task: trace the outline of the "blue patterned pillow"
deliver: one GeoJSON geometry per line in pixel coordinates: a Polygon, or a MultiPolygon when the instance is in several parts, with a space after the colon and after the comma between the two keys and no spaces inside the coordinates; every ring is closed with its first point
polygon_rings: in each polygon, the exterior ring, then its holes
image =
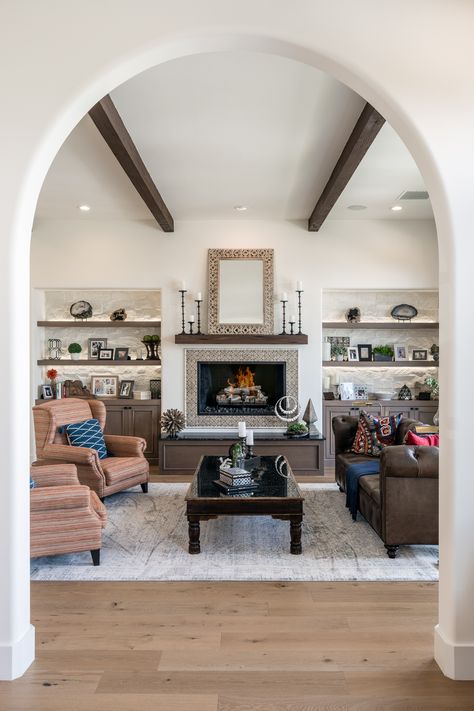
{"type": "Polygon", "coordinates": [[[82,422],[65,425],[66,434],[70,445],[75,446],[95,449],[98,453],[99,459],[102,459],[108,456],[103,434],[97,419],[93,418],[82,422]]]}

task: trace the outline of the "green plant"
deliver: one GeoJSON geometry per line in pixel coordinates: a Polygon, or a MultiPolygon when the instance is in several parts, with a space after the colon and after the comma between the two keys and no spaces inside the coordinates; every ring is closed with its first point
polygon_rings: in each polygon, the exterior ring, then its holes
{"type": "Polygon", "coordinates": [[[373,353],[385,356],[389,356],[393,358],[394,354],[394,350],[392,346],[388,345],[381,345],[379,346],[375,346],[373,349],[373,353]]]}
{"type": "Polygon", "coordinates": [[[161,339],[159,335],[155,334],[151,335],[147,335],[143,336],[142,342],[147,343],[152,343],[150,342],[156,343],[160,343],[161,339]]]}
{"type": "Polygon", "coordinates": [[[347,351],[347,347],[339,343],[336,343],[332,345],[332,354],[336,356],[339,355],[346,355],[347,351]]]}
{"type": "Polygon", "coordinates": [[[296,423],[289,424],[287,428],[287,433],[290,434],[306,434],[308,431],[308,427],[306,423],[304,422],[294,422],[296,423]]]}
{"type": "Polygon", "coordinates": [[[438,379],[432,376],[426,376],[423,382],[430,389],[433,396],[438,397],[439,395],[439,384],[438,379]]]}
{"type": "Polygon", "coordinates": [[[80,353],[82,352],[82,348],[80,344],[76,343],[71,343],[68,347],[68,352],[72,354],[73,353],[80,353]]]}

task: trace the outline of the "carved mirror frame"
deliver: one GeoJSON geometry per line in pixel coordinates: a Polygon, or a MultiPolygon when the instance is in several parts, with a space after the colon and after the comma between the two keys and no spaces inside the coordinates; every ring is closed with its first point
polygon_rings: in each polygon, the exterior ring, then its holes
{"type": "Polygon", "coordinates": [[[273,334],[274,327],[273,280],[273,249],[208,249],[208,277],[209,299],[208,330],[210,334],[273,334]],[[220,271],[219,264],[221,260],[261,260],[263,264],[263,293],[262,297],[263,311],[261,323],[219,323],[219,298],[220,292],[219,275],[220,271]]]}

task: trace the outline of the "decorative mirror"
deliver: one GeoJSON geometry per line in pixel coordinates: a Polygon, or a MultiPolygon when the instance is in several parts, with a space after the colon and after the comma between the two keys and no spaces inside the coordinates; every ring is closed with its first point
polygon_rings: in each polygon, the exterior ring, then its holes
{"type": "Polygon", "coordinates": [[[272,334],[274,326],[273,321],[273,249],[209,249],[208,264],[209,292],[209,323],[208,330],[210,334],[272,334]]]}

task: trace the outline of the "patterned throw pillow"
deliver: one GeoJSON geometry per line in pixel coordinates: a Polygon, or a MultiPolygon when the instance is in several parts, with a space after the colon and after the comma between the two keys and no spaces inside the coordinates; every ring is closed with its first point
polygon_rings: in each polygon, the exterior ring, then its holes
{"type": "Polygon", "coordinates": [[[353,453],[379,457],[383,448],[395,443],[397,428],[402,418],[402,413],[397,414],[384,417],[376,417],[362,410],[359,416],[358,428],[356,434],[351,450],[353,453]]]}
{"type": "Polygon", "coordinates": [[[103,434],[97,419],[93,418],[82,422],[65,425],[66,434],[70,445],[95,449],[98,453],[99,459],[103,459],[108,456],[103,434]]]}

